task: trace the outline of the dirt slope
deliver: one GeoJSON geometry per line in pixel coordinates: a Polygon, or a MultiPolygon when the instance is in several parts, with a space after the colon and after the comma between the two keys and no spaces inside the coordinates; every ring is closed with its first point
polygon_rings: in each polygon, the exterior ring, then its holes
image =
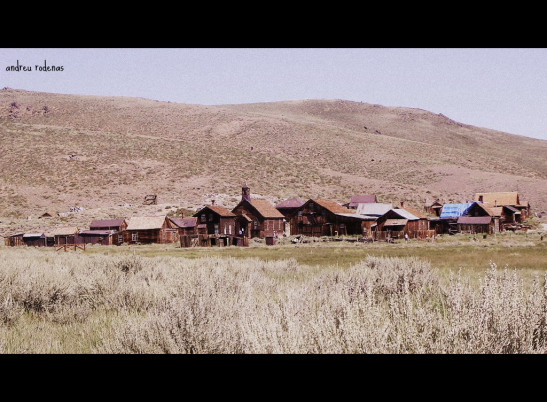
{"type": "Polygon", "coordinates": [[[52,94],[5,89],[0,91],[0,145],[2,150],[0,184],[0,233],[42,225],[36,218],[45,210],[68,211],[74,206],[81,206],[85,212],[68,216],[62,221],[85,226],[91,216],[128,216],[145,212],[160,213],[181,207],[191,209],[199,207],[214,198],[221,205],[232,207],[239,201],[241,185],[247,182],[253,194],[276,202],[289,197],[309,198],[320,197],[345,202],[355,193],[376,193],[380,202],[398,202],[404,199],[409,205],[421,206],[426,198],[439,198],[444,202],[469,200],[478,191],[517,191],[537,210],[547,210],[547,142],[459,123],[447,117],[418,109],[391,107],[339,100],[307,100],[237,105],[208,106],[181,104],[134,98],[52,94]],[[157,194],[160,205],[145,208],[142,204],[145,194],[157,194]]]}

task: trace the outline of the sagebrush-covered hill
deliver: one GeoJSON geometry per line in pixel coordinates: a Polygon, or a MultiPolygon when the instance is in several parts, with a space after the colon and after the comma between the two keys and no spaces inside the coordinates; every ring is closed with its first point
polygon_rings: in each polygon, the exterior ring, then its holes
{"type": "MultiPolygon", "coordinates": [[[[98,217],[160,212],[162,207],[195,209],[215,198],[220,205],[232,207],[239,201],[242,184],[247,183],[253,193],[275,202],[291,197],[305,199],[319,197],[346,203],[352,194],[375,193],[380,202],[405,202],[420,208],[426,199],[457,202],[470,200],[475,192],[502,191],[519,191],[521,199],[528,200],[535,211],[547,209],[547,141],[520,136],[456,122],[445,116],[418,109],[384,106],[351,101],[318,99],[249,104],[209,106],[172,103],[137,98],[72,95],[32,92],[6,88],[0,91],[0,142],[2,153],[0,164],[0,230],[24,229],[28,215],[35,218],[46,210],[69,211],[70,207],[79,206],[98,217]],[[146,194],[157,194],[160,206],[142,206],[146,194]]],[[[82,215],[81,222],[82,226],[91,215],[82,215]]],[[[36,225],[36,220],[28,220],[27,225],[36,225]]]]}

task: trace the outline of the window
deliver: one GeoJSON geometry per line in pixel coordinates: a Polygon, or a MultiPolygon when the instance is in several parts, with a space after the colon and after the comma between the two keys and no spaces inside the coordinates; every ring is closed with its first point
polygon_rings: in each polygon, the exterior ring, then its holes
{"type": "Polygon", "coordinates": [[[137,232],[133,232],[132,235],[132,241],[134,242],[138,241],[138,234],[137,232]]]}
{"type": "Polygon", "coordinates": [[[118,235],[118,243],[123,243],[123,235],[118,235]]]}
{"type": "Polygon", "coordinates": [[[200,219],[202,223],[205,223],[206,221],[206,216],[205,214],[201,214],[200,219]]]}
{"type": "Polygon", "coordinates": [[[258,227],[258,221],[256,218],[253,223],[254,225],[254,229],[257,229],[258,227]]]}

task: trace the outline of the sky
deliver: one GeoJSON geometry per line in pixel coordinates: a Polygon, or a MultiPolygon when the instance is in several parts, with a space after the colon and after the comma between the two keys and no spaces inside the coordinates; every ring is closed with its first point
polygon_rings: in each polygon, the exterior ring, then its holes
{"type": "Polygon", "coordinates": [[[0,48],[0,87],[67,94],[138,97],[154,100],[203,105],[237,104],[307,99],[338,99],[390,106],[417,108],[444,115],[458,122],[538,139],[547,140],[547,48],[0,48]],[[28,71],[13,71],[17,65],[27,67],[28,71]],[[44,65],[50,67],[50,71],[43,71],[44,65]]]}

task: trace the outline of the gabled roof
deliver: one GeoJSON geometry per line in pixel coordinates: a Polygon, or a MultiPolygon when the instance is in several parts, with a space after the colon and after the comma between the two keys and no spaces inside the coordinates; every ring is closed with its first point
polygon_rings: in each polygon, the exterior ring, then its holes
{"type": "Polygon", "coordinates": [[[219,215],[223,217],[235,217],[236,215],[224,207],[216,205],[207,205],[200,210],[196,213],[193,216],[197,217],[200,213],[201,214],[204,209],[209,209],[219,215]]]}
{"type": "Polygon", "coordinates": [[[246,200],[242,200],[234,209],[236,208],[244,202],[249,202],[252,207],[264,218],[284,218],[284,215],[279,212],[270,202],[264,199],[259,199],[251,198],[250,202],[246,200]]]}
{"type": "Polygon", "coordinates": [[[355,207],[357,204],[362,203],[376,203],[377,199],[376,195],[366,194],[364,195],[354,195],[352,196],[348,205],[351,208],[355,207]]]}
{"type": "Polygon", "coordinates": [[[519,205],[519,199],[518,192],[493,192],[489,193],[476,193],[474,197],[474,201],[479,201],[479,197],[482,196],[482,202],[486,204],[493,206],[497,204],[497,206],[510,205],[519,205]]]}
{"type": "Polygon", "coordinates": [[[125,220],[124,218],[119,218],[117,219],[97,220],[93,220],[90,225],[90,227],[118,227],[122,225],[125,220]]]}
{"type": "Polygon", "coordinates": [[[276,205],[276,209],[283,208],[298,208],[304,204],[304,201],[301,200],[297,198],[289,198],[285,200],[276,205]]]}
{"type": "Polygon", "coordinates": [[[128,223],[127,230],[142,230],[161,229],[165,222],[166,216],[152,216],[150,217],[132,217],[128,219],[128,223]]]}
{"type": "Polygon", "coordinates": [[[416,216],[405,209],[400,208],[396,208],[391,210],[403,218],[409,220],[416,220],[421,219],[417,216],[416,216]]]}
{"type": "Polygon", "coordinates": [[[197,217],[174,218],[173,218],[169,218],[177,227],[182,228],[186,228],[195,227],[197,222],[197,217]]]}
{"type": "Polygon", "coordinates": [[[388,203],[358,203],[355,210],[355,213],[361,215],[374,216],[378,217],[384,215],[388,211],[393,208],[392,204],[388,203]]]}
{"type": "Polygon", "coordinates": [[[331,200],[321,199],[313,199],[306,202],[314,202],[332,213],[337,214],[355,214],[355,210],[351,209],[349,209],[341,205],[336,202],[331,200]]]}
{"type": "Polygon", "coordinates": [[[412,207],[408,207],[406,206],[403,208],[399,208],[395,209],[398,210],[403,209],[409,213],[420,219],[427,219],[427,216],[425,215],[420,211],[412,207]]]}

